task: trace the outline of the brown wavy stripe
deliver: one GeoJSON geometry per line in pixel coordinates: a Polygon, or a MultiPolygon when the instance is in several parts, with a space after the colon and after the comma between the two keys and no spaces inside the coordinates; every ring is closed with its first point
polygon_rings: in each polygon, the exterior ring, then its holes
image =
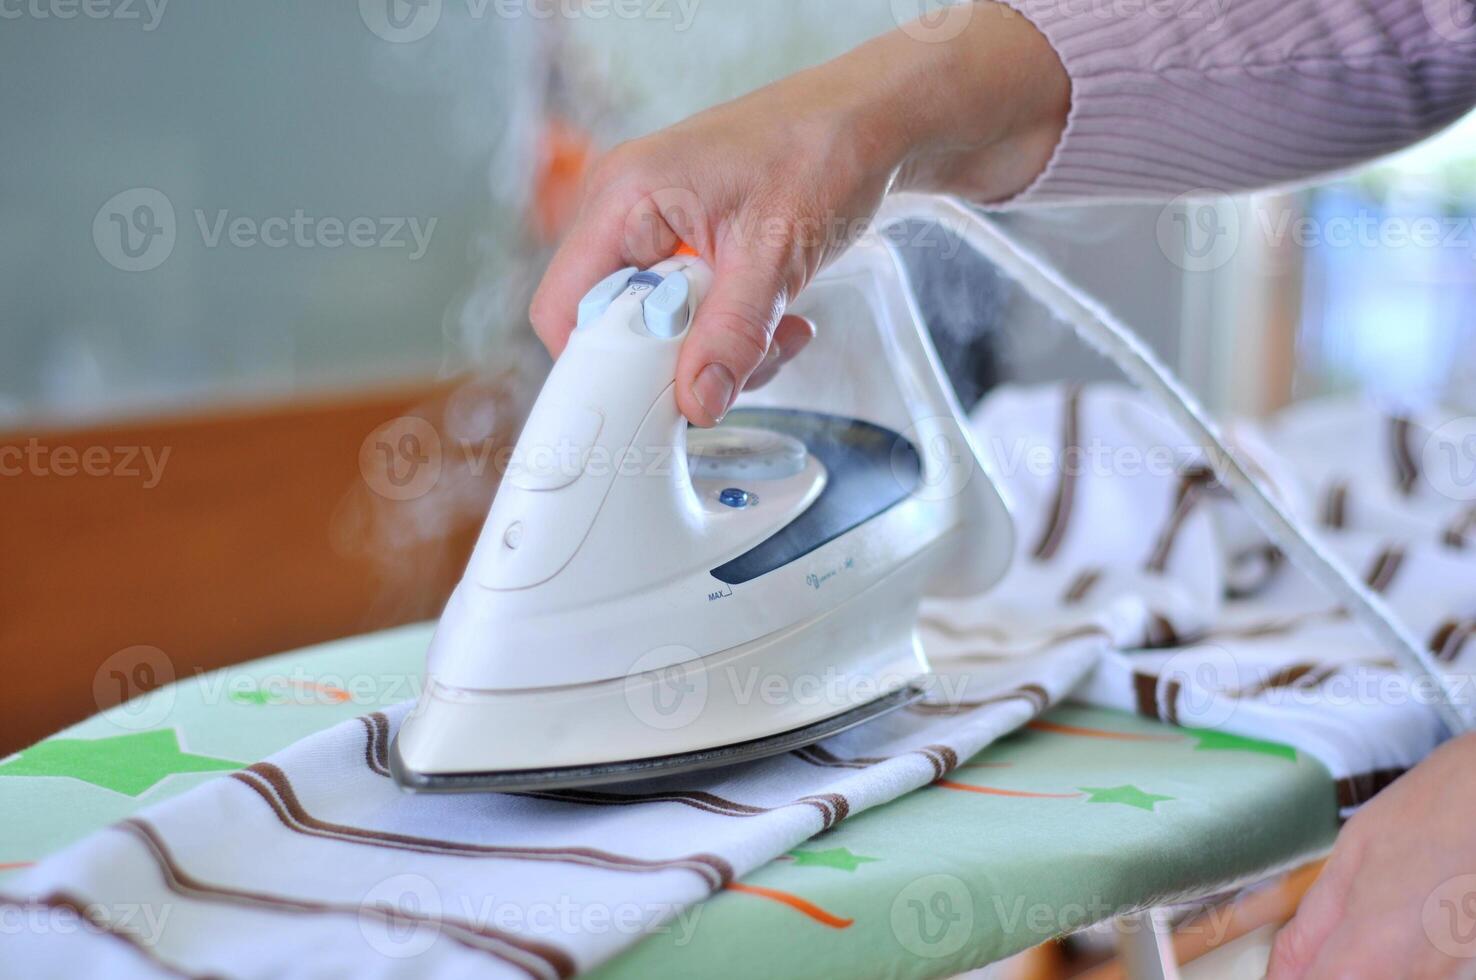
{"type": "Polygon", "coordinates": [[[576,970],[573,958],[565,951],[547,942],[527,939],[492,928],[442,916],[427,917],[386,905],[348,904],[295,898],[205,882],[185,871],[177,862],[155,827],[135,816],[113,826],[139,838],[150,852],[161,871],[166,886],[174,893],[185,897],[296,914],[367,915],[399,923],[429,925],[459,944],[489,954],[535,978],[565,978],[573,976],[576,970]]]}
{"type": "Polygon", "coordinates": [[[686,791],[678,790],[628,794],[578,789],[567,790],[527,791],[516,795],[532,798],[594,806],[627,806],[654,803],[676,803],[706,812],[728,816],[747,817],[771,812],[775,808],[738,803],[705,791],[686,791]]]}
{"type": "Polygon", "coordinates": [[[1390,546],[1380,553],[1375,560],[1366,577],[1366,582],[1369,588],[1376,593],[1384,593],[1391,587],[1403,564],[1405,556],[1404,550],[1397,546],[1390,546]]]}
{"type": "Polygon", "coordinates": [[[1032,710],[1032,718],[1037,716],[1050,706],[1050,695],[1041,685],[1029,683],[1006,693],[978,700],[941,703],[920,702],[909,706],[908,710],[914,713],[932,716],[953,716],[984,707],[1016,700],[1024,700],[1030,703],[1032,710]]]}
{"type": "Polygon", "coordinates": [[[926,746],[919,750],[933,765],[935,770],[935,779],[941,779],[958,767],[959,761],[958,755],[951,747],[940,744],[926,746]]]}
{"type": "Polygon", "coordinates": [[[1476,507],[1468,509],[1455,520],[1442,534],[1442,541],[1448,547],[1459,550],[1464,549],[1467,545],[1467,535],[1476,529],[1476,507]]]}
{"type": "Polygon", "coordinates": [[[301,804],[285,773],[276,765],[262,762],[230,775],[260,795],[287,829],[306,835],[377,847],[453,856],[566,863],[634,873],[653,872],[679,868],[698,874],[716,891],[733,878],[733,870],[727,861],[715,855],[699,854],[668,860],[643,859],[590,848],[570,847],[524,847],[478,844],[399,834],[327,822],[314,817],[301,804]]]}
{"type": "Polygon", "coordinates": [[[222,974],[202,974],[190,972],[161,958],[156,951],[135,935],[125,930],[115,928],[109,921],[89,911],[90,904],[65,891],[54,891],[43,897],[27,899],[0,893],[0,904],[25,909],[36,906],[69,911],[91,924],[99,932],[126,945],[156,968],[171,975],[196,980],[221,980],[222,974]]]}
{"type": "Polygon", "coordinates": [[[1144,649],[1161,649],[1183,645],[1184,639],[1170,619],[1164,614],[1160,612],[1152,612],[1149,617],[1144,644],[1144,649]]]}
{"type": "MultiPolygon", "coordinates": [[[[894,757],[860,757],[848,759],[839,757],[818,746],[811,746],[804,749],[796,750],[794,754],[811,765],[834,768],[866,768],[894,757]]],[[[934,769],[934,779],[941,778],[958,766],[959,760],[955,750],[945,745],[933,744],[905,754],[921,754],[934,769]]]]}
{"type": "Polygon", "coordinates": [[[1067,605],[1074,605],[1082,603],[1100,581],[1104,572],[1099,568],[1088,568],[1079,573],[1073,580],[1062,597],[1062,604],[1067,605]]]}
{"type": "Polygon", "coordinates": [[[806,803],[817,806],[821,811],[823,820],[822,830],[829,830],[847,817],[850,811],[849,802],[846,797],[838,793],[826,793],[801,798],[797,802],[806,803]]]}
{"type": "Polygon", "coordinates": [[[1351,808],[1366,802],[1401,776],[1406,770],[1402,768],[1386,768],[1347,776],[1336,781],[1337,802],[1340,808],[1351,808]]]}
{"type": "Polygon", "coordinates": [[[1201,497],[1203,491],[1201,485],[1190,476],[1180,478],[1173,508],[1164,527],[1160,532],[1145,567],[1148,572],[1155,574],[1163,574],[1171,557],[1176,540],[1201,497]]]}
{"type": "Polygon", "coordinates": [[[714,814],[735,817],[751,817],[798,805],[813,807],[819,811],[828,828],[834,820],[834,807],[823,798],[810,796],[774,807],[767,807],[737,803],[707,792],[693,791],[675,791],[634,794],[622,794],[582,790],[561,791],[534,791],[516,794],[522,796],[592,806],[621,806],[654,803],[676,803],[714,814]]]}
{"type": "Polygon", "coordinates": [[[1476,631],[1476,620],[1451,620],[1444,623],[1439,627],[1431,639],[1430,646],[1433,655],[1442,662],[1451,663],[1457,659],[1467,642],[1476,631]]]}
{"type": "Polygon", "coordinates": [[[1347,481],[1337,481],[1329,486],[1324,500],[1322,514],[1322,524],[1328,528],[1337,529],[1344,529],[1347,525],[1347,518],[1349,487],[1347,481]]]}
{"type": "Polygon", "coordinates": [[[863,757],[843,758],[835,755],[820,745],[811,745],[794,751],[792,754],[809,764],[818,767],[864,769],[881,762],[887,761],[888,757],[863,757]]]}
{"type": "Polygon", "coordinates": [[[388,736],[390,725],[387,716],[380,712],[373,712],[358,719],[366,728],[365,762],[368,768],[377,775],[388,777],[390,773],[388,766],[388,736]]]}
{"type": "Polygon", "coordinates": [[[1413,425],[1408,416],[1398,415],[1390,418],[1388,431],[1391,454],[1393,459],[1397,487],[1404,496],[1412,494],[1419,477],[1418,463],[1411,444],[1413,425]]]}
{"type": "Polygon", "coordinates": [[[1059,463],[1059,476],[1048,522],[1032,552],[1032,557],[1037,561],[1048,561],[1056,554],[1064,538],[1073,511],[1078,471],[1081,465],[1080,420],[1081,386],[1073,385],[1067,392],[1063,414],[1061,446],[1062,454],[1059,463]]]}
{"type": "Polygon", "coordinates": [[[1158,689],[1159,675],[1134,670],[1132,677],[1137,713],[1149,718],[1178,725],[1177,712],[1177,703],[1181,688],[1181,681],[1171,680],[1165,687],[1164,697],[1161,704],[1158,697],[1158,689]]]}

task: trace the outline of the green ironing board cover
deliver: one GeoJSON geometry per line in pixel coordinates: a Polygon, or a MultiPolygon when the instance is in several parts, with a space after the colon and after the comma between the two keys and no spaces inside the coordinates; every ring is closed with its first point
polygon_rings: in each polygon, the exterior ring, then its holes
{"type": "MultiPolygon", "coordinates": [[[[924,978],[957,973],[1126,910],[1199,895],[1311,856],[1329,846],[1338,826],[1332,779],[1318,763],[1282,745],[1167,726],[1124,713],[1067,705],[989,748],[944,781],[849,819],[706,902],[599,971],[605,977],[878,975],[924,978]]],[[[414,697],[431,626],[415,625],[295,651],[179,681],[137,714],[122,705],[0,761],[0,878],[135,811],[268,755],[336,722],[414,697]]]]}

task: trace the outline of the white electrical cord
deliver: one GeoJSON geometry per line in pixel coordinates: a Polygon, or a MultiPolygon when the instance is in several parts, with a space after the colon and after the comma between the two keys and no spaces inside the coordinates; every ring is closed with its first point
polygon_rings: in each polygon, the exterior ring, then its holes
{"type": "Polygon", "coordinates": [[[1252,475],[1223,440],[1213,419],[1143,341],[1112,313],[1064,279],[1057,270],[1012,241],[968,205],[954,198],[902,193],[887,197],[876,222],[879,230],[907,220],[931,221],[960,237],[1118,367],[1135,384],[1158,398],[1175,422],[1204,449],[1217,476],[1294,565],[1341,603],[1377,642],[1392,653],[1410,678],[1430,683],[1441,698],[1434,704],[1447,726],[1457,734],[1473,728],[1470,707],[1461,698],[1453,682],[1388,605],[1311,537],[1311,533],[1252,475]]]}

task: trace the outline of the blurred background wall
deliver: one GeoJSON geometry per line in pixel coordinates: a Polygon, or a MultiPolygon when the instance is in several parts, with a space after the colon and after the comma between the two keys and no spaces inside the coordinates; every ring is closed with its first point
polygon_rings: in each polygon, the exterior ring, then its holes
{"type": "MultiPolygon", "coordinates": [[[[144,643],[165,650],[179,674],[434,614],[460,567],[495,483],[494,451],[507,443],[547,361],[526,326],[525,304],[576,198],[582,170],[600,150],[829,57],[923,10],[922,0],[335,0],[331,3],[102,0],[86,5],[30,0],[0,10],[0,449],[28,462],[0,476],[0,642],[11,680],[32,691],[30,714],[0,720],[0,751],[97,709],[93,672],[116,651],[144,643]],[[98,477],[53,464],[62,450],[105,450],[111,467],[98,477]],[[387,475],[433,461],[436,477],[411,495],[387,475]],[[124,473],[122,452],[167,458],[156,479],[124,473]]],[[[1298,397],[1370,389],[1386,399],[1452,397],[1470,391],[1475,187],[1470,126],[1358,177],[1294,192],[1170,204],[1059,209],[1003,219],[1143,333],[1216,408],[1258,415],[1298,397]],[[1412,244],[1391,233],[1421,217],[1442,222],[1436,243],[1412,244]]],[[[962,256],[910,255],[927,311],[956,382],[969,399],[1001,381],[1111,376],[1107,368],[962,256]]]]}

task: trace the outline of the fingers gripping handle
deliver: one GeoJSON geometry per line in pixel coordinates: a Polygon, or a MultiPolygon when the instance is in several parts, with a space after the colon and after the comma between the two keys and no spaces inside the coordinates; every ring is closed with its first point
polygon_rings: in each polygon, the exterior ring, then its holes
{"type": "Polygon", "coordinates": [[[708,293],[712,277],[710,268],[698,257],[682,253],[645,270],[625,268],[596,284],[580,302],[578,321],[563,355],[558,359],[529,419],[529,428],[560,418],[572,404],[589,404],[606,415],[607,432],[600,441],[612,450],[624,448],[658,398],[673,385],[679,350],[700,300],[708,293]],[[629,425],[612,425],[616,414],[629,425]]]}
{"type": "Polygon", "coordinates": [[[683,254],[643,271],[626,268],[595,285],[580,304],[579,320],[562,355],[554,365],[521,433],[484,529],[475,559],[477,580],[487,589],[523,589],[547,580],[565,566],[586,537],[617,473],[642,464],[641,455],[662,461],[684,455],[685,430],[675,401],[674,380],[679,350],[695,310],[711,283],[711,271],[701,259],[683,254]]]}

